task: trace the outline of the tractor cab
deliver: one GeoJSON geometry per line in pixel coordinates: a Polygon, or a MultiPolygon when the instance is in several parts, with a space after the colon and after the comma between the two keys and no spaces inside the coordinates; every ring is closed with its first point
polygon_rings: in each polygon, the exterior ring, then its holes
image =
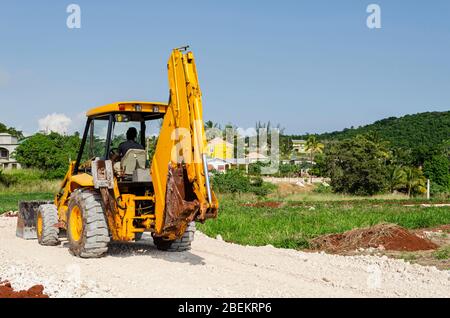
{"type": "Polygon", "coordinates": [[[151,175],[150,171],[152,151],[155,145],[162,119],[166,113],[167,104],[143,102],[121,102],[100,107],[90,110],[87,114],[87,121],[78,157],[74,169],[74,175],[81,173],[92,175],[92,163],[97,159],[112,161],[114,173],[120,192],[142,194],[151,189],[151,175]]]}

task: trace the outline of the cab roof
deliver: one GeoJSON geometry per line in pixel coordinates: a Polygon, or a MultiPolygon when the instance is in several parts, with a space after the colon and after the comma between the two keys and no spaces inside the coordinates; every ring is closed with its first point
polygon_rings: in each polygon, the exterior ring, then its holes
{"type": "Polygon", "coordinates": [[[167,108],[169,104],[158,102],[130,101],[126,101],[124,102],[119,102],[113,103],[98,107],[90,109],[87,113],[87,117],[96,117],[102,115],[120,113],[142,113],[150,115],[155,114],[162,114],[166,113],[167,108]]]}

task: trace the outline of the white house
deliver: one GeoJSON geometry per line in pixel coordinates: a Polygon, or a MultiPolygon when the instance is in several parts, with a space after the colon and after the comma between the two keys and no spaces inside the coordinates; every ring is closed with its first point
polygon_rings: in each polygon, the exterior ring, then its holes
{"type": "Polygon", "coordinates": [[[249,163],[264,162],[268,162],[269,160],[270,159],[266,156],[257,152],[250,152],[247,156],[248,161],[249,163]]]}
{"type": "Polygon", "coordinates": [[[19,169],[20,165],[15,159],[11,158],[11,154],[14,152],[18,145],[18,141],[16,137],[6,133],[0,133],[0,169],[19,169]]]}
{"type": "Polygon", "coordinates": [[[226,161],[226,160],[218,158],[211,158],[213,159],[208,159],[208,170],[215,170],[219,172],[225,172],[230,168],[231,164],[226,161]]]}
{"type": "Polygon", "coordinates": [[[292,140],[293,148],[294,152],[298,153],[299,154],[303,154],[307,153],[306,148],[306,143],[308,143],[304,140],[292,140]]]}

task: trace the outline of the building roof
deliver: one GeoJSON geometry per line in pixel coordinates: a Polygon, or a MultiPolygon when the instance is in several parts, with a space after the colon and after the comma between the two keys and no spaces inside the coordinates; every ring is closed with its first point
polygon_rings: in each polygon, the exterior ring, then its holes
{"type": "Polygon", "coordinates": [[[226,146],[231,146],[231,147],[234,145],[226,141],[219,137],[217,137],[208,142],[208,146],[222,144],[226,144],[226,146]]]}

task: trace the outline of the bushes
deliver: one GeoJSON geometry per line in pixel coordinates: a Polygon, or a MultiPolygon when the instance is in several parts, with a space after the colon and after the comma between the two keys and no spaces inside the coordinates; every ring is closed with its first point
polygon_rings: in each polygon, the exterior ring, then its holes
{"type": "Polygon", "coordinates": [[[319,184],[314,190],[315,193],[322,194],[328,194],[333,193],[333,191],[332,187],[328,185],[328,186],[323,184],[319,184]]]}
{"type": "Polygon", "coordinates": [[[7,193],[11,194],[18,193],[49,192],[52,193],[56,192],[59,188],[60,182],[56,180],[48,180],[45,172],[33,169],[19,169],[17,170],[0,171],[0,193],[7,193]]]}
{"type": "Polygon", "coordinates": [[[277,188],[276,185],[272,184],[273,183],[264,182],[262,178],[260,177],[256,177],[250,178],[251,185],[250,188],[250,192],[251,192],[260,197],[264,197],[271,193],[277,188]]]}
{"type": "Polygon", "coordinates": [[[222,193],[253,193],[259,196],[265,196],[274,190],[274,186],[263,181],[261,177],[250,177],[246,176],[243,172],[237,169],[231,169],[224,173],[220,173],[216,172],[213,174],[212,183],[215,190],[222,193]]]}
{"type": "Polygon", "coordinates": [[[450,162],[447,156],[443,155],[436,155],[424,162],[424,172],[425,176],[431,180],[431,191],[432,195],[437,194],[445,193],[450,191],[450,162]]]}
{"type": "Polygon", "coordinates": [[[248,178],[240,171],[236,169],[230,169],[225,173],[221,173],[215,172],[212,179],[212,183],[214,187],[218,192],[229,193],[237,193],[241,192],[242,193],[249,192],[250,183],[248,178]]]}
{"type": "Polygon", "coordinates": [[[301,168],[299,165],[293,164],[283,164],[279,166],[279,171],[277,175],[275,176],[282,177],[286,177],[299,176],[301,173],[301,168]]]}
{"type": "Polygon", "coordinates": [[[18,178],[14,175],[4,173],[1,169],[0,172],[0,185],[1,185],[8,188],[18,182],[18,178]]]}
{"type": "Polygon", "coordinates": [[[5,174],[18,180],[18,182],[22,183],[33,182],[43,180],[47,179],[46,178],[45,173],[42,171],[34,169],[18,169],[16,170],[10,170],[7,172],[5,172],[5,174]]]}
{"type": "Polygon", "coordinates": [[[28,138],[17,147],[15,156],[17,161],[25,167],[38,169],[46,172],[46,178],[49,179],[62,178],[65,174],[70,160],[74,160],[77,156],[78,150],[80,146],[80,139],[78,135],[70,136],[63,136],[56,133],[52,133],[48,135],[38,133],[28,138]]]}
{"type": "Polygon", "coordinates": [[[339,193],[345,193],[361,195],[372,195],[385,192],[387,185],[387,171],[386,162],[388,155],[388,151],[383,143],[375,141],[371,136],[365,136],[359,135],[352,139],[347,139],[331,145],[327,148],[326,152],[327,170],[331,178],[331,184],[334,190],[339,193]]]}

